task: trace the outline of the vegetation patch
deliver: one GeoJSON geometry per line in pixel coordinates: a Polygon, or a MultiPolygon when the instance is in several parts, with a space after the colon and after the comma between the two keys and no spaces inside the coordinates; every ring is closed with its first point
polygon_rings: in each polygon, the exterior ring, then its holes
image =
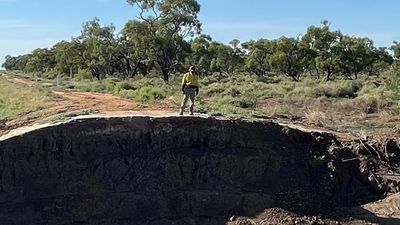
{"type": "Polygon", "coordinates": [[[35,112],[40,110],[46,108],[47,103],[51,101],[52,98],[50,93],[43,89],[39,89],[16,84],[7,81],[4,77],[0,77],[0,120],[10,120],[27,113],[35,112]]]}

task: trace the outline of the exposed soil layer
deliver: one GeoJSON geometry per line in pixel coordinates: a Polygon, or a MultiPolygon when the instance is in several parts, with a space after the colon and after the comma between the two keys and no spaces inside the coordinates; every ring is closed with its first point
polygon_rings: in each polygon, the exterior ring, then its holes
{"type": "Polygon", "coordinates": [[[330,133],[306,132],[269,122],[252,122],[193,117],[114,117],[77,119],[57,125],[46,127],[0,141],[0,224],[162,224],[382,224],[400,224],[394,215],[372,214],[379,207],[360,206],[379,200],[388,194],[399,192],[398,166],[400,151],[393,142],[384,152],[368,142],[342,144],[330,133]]]}

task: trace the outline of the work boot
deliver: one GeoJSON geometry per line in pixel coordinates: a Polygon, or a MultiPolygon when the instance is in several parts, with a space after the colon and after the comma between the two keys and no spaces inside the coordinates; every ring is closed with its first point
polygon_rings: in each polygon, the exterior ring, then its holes
{"type": "Polygon", "coordinates": [[[193,115],[193,112],[190,112],[190,115],[193,115]]]}

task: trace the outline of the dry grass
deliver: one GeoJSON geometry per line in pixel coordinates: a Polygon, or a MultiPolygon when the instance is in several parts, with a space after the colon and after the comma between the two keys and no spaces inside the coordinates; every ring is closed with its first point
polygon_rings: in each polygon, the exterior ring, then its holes
{"type": "Polygon", "coordinates": [[[328,122],[326,121],[331,121],[326,114],[326,113],[319,111],[314,111],[310,110],[310,111],[305,112],[306,123],[312,125],[314,125],[320,127],[325,127],[325,124],[328,122]]]}
{"type": "MultiPolygon", "coordinates": [[[[400,107],[398,95],[386,87],[383,82],[373,82],[368,78],[353,81],[345,80],[339,80],[327,82],[306,77],[302,82],[294,82],[284,77],[277,76],[266,80],[259,80],[256,76],[238,75],[237,76],[225,77],[219,80],[214,76],[204,77],[201,81],[200,94],[195,108],[198,112],[232,117],[249,118],[274,118],[278,120],[286,120],[300,122],[310,125],[346,132],[378,132],[378,130],[389,129],[395,126],[400,120],[399,111],[400,107]]],[[[111,93],[123,97],[143,101],[149,101],[167,99],[177,104],[181,102],[180,77],[176,76],[167,85],[157,77],[141,77],[124,81],[113,78],[108,78],[102,81],[89,81],[71,82],[72,86],[81,90],[111,93]]]]}
{"type": "Polygon", "coordinates": [[[25,114],[38,111],[42,109],[46,108],[46,105],[51,99],[49,92],[44,90],[25,86],[26,85],[15,84],[8,81],[3,77],[0,77],[0,120],[10,120],[25,114]]]}

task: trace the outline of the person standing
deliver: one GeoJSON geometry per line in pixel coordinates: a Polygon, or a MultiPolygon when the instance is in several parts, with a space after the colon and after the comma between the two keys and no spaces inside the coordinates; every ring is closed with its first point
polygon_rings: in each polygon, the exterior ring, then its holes
{"type": "Polygon", "coordinates": [[[180,109],[180,115],[183,115],[184,110],[187,108],[187,104],[190,99],[189,112],[190,110],[190,115],[193,115],[194,104],[196,96],[198,95],[199,89],[199,84],[197,75],[195,73],[195,68],[194,66],[190,66],[188,72],[183,75],[182,82],[182,88],[183,96],[182,103],[180,109]]]}

